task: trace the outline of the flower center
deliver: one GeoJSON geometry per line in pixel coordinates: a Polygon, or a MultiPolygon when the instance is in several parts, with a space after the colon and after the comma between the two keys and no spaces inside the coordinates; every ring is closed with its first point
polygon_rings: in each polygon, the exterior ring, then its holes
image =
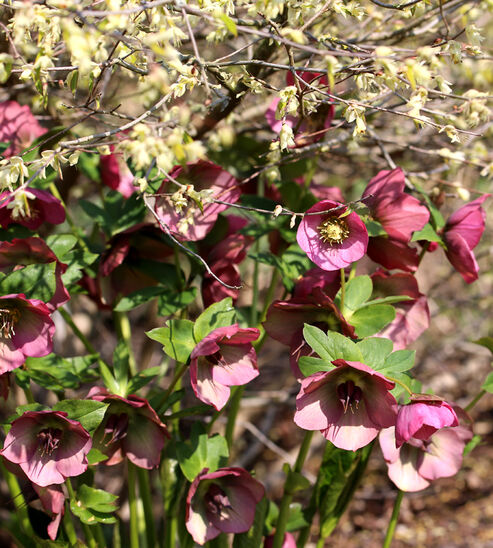
{"type": "Polygon", "coordinates": [[[103,440],[107,440],[106,439],[108,435],[108,440],[104,442],[105,447],[126,437],[128,429],[129,421],[129,417],[125,412],[120,414],[112,414],[109,418],[104,428],[104,433],[103,440]]]}
{"type": "Polygon", "coordinates": [[[205,496],[205,503],[207,510],[213,514],[217,515],[221,515],[224,508],[230,508],[231,506],[229,499],[225,492],[216,484],[212,484],[208,490],[207,494],[205,496]]]}
{"type": "Polygon", "coordinates": [[[348,238],[350,231],[347,222],[343,219],[335,217],[331,217],[323,222],[317,227],[322,241],[332,245],[341,243],[348,238]]]}
{"type": "Polygon", "coordinates": [[[38,447],[41,453],[41,456],[45,455],[51,456],[52,453],[58,448],[62,438],[63,432],[61,429],[55,428],[50,427],[42,430],[36,435],[39,441],[38,447]]]}
{"type": "Polygon", "coordinates": [[[5,338],[11,338],[15,333],[15,326],[20,318],[20,314],[19,310],[15,309],[4,308],[0,308],[0,331],[1,335],[5,338]]]}
{"type": "Polygon", "coordinates": [[[361,399],[363,394],[361,388],[355,385],[354,381],[349,380],[337,386],[337,392],[339,399],[343,405],[344,413],[346,413],[349,408],[354,414],[353,403],[356,409],[358,409],[358,404],[361,399]]]}
{"type": "Polygon", "coordinates": [[[221,353],[220,350],[213,354],[206,356],[205,356],[208,362],[214,365],[216,365],[220,364],[223,358],[221,353]]]}

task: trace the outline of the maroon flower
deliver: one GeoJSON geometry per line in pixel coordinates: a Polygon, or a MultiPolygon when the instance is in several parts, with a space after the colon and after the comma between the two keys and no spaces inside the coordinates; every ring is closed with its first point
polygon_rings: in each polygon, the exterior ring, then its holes
{"type": "Polygon", "coordinates": [[[51,310],[41,301],[37,299],[28,299],[22,294],[12,294],[0,297],[0,374],[10,371],[22,365],[28,356],[41,357],[49,354],[52,350],[52,340],[55,329],[54,324],[50,317],[51,310]]]}
{"type": "Polygon", "coordinates": [[[187,496],[186,517],[186,527],[196,543],[201,545],[223,533],[242,533],[248,531],[253,524],[256,506],[264,496],[264,487],[245,470],[237,467],[227,467],[208,474],[206,468],[197,476],[191,485],[187,496]]]}
{"type": "Polygon", "coordinates": [[[65,222],[65,210],[60,201],[47,191],[43,190],[26,187],[24,191],[26,207],[23,212],[13,213],[17,210],[13,208],[14,200],[19,197],[9,192],[4,192],[0,194],[0,227],[7,228],[10,224],[15,223],[22,225],[32,230],[36,230],[45,222],[52,224],[59,224],[65,222]]]}
{"type": "MultiPolygon", "coordinates": [[[[161,221],[167,225],[170,230],[186,240],[198,241],[202,239],[212,228],[220,212],[224,211],[229,206],[218,203],[206,203],[203,207],[203,212],[191,199],[181,214],[177,212],[175,206],[169,197],[164,196],[156,198],[155,210],[161,221]]],[[[236,179],[229,173],[216,164],[206,161],[200,161],[184,166],[176,166],[169,175],[184,185],[191,184],[195,191],[210,190],[213,199],[233,203],[239,199],[241,192],[236,179]]],[[[176,192],[179,188],[169,181],[165,180],[158,193],[159,194],[176,192]]]]}
{"type": "Polygon", "coordinates": [[[389,270],[397,269],[409,272],[415,272],[419,265],[419,256],[416,249],[403,242],[394,239],[389,237],[381,236],[369,238],[367,254],[370,259],[389,270]]]}
{"type": "Polygon", "coordinates": [[[59,525],[64,514],[65,500],[65,496],[62,489],[59,485],[49,485],[45,487],[42,487],[33,483],[32,486],[38,495],[44,510],[49,514],[52,519],[47,528],[48,535],[51,540],[55,540],[57,536],[59,525]]]}
{"type": "Polygon", "coordinates": [[[443,231],[443,239],[447,247],[446,251],[446,255],[451,264],[461,275],[467,283],[471,283],[478,279],[478,275],[479,267],[474,255],[473,250],[479,242],[484,231],[486,215],[481,205],[491,194],[484,194],[484,195],[469,203],[459,209],[450,216],[443,231]]]}
{"type": "Polygon", "coordinates": [[[446,402],[437,397],[423,394],[413,395],[410,403],[399,407],[395,428],[396,446],[399,447],[405,442],[413,438],[426,441],[438,430],[445,427],[452,427],[460,425],[456,414],[452,407],[446,402]]]}
{"type": "Polygon", "coordinates": [[[347,207],[337,202],[329,200],[323,200],[310,208],[305,214],[299,226],[297,233],[297,239],[298,243],[312,261],[324,270],[331,271],[346,267],[361,258],[366,252],[368,241],[368,234],[364,224],[356,213],[352,212],[348,213],[347,207]]]}
{"type": "Polygon", "coordinates": [[[301,389],[296,399],[296,412],[293,421],[299,426],[307,430],[318,430],[337,447],[348,450],[356,450],[370,443],[378,434],[380,430],[396,424],[397,402],[390,392],[395,384],[363,363],[339,359],[332,362],[337,367],[332,370],[314,374],[301,381],[301,389]]]}
{"type": "Polygon", "coordinates": [[[106,389],[96,387],[90,390],[88,397],[109,404],[103,421],[94,434],[94,446],[110,458],[103,463],[109,465],[117,464],[123,460],[125,456],[135,465],[142,468],[151,469],[159,465],[161,452],[164,446],[166,438],[169,437],[168,431],[146,399],[131,395],[126,398],[109,393],[106,389]]]}
{"type": "Polygon", "coordinates": [[[197,397],[202,401],[213,406],[218,410],[222,409],[227,402],[230,394],[230,386],[243,385],[258,377],[257,356],[251,343],[259,337],[259,330],[255,328],[239,328],[238,324],[225,327],[220,327],[214,330],[197,344],[191,354],[190,373],[192,387],[197,397]]]}
{"type": "Polygon", "coordinates": [[[44,264],[56,261],[55,274],[56,285],[54,294],[46,306],[52,311],[68,301],[70,296],[63,283],[62,276],[68,266],[58,261],[57,257],[41,238],[35,237],[28,238],[20,239],[14,238],[11,242],[5,241],[0,243],[0,272],[7,274],[24,266],[35,264],[44,264]]]}
{"type": "Polygon", "coordinates": [[[100,156],[100,167],[101,179],[103,183],[110,188],[119,192],[126,198],[128,198],[137,190],[133,183],[134,177],[127,165],[121,153],[113,153],[114,147],[112,144],[109,149],[113,152],[108,155],[104,155],[100,156]]]}
{"type": "Polygon", "coordinates": [[[4,458],[13,463],[18,464],[29,479],[41,487],[63,483],[67,477],[77,476],[83,473],[87,467],[87,461],[86,456],[92,445],[91,437],[78,421],[68,419],[66,413],[58,411],[41,411],[37,412],[29,411],[14,421],[5,440],[4,448],[0,452],[4,458]]]}
{"type": "Polygon", "coordinates": [[[6,101],[0,103],[0,142],[11,142],[10,146],[3,152],[3,156],[7,158],[17,154],[29,145],[37,138],[48,131],[40,125],[32,114],[30,109],[27,105],[22,106],[15,101],[6,101]]]}
{"type": "Polygon", "coordinates": [[[391,296],[404,295],[413,299],[394,303],[396,314],[394,320],[375,336],[391,339],[394,343],[394,351],[406,348],[413,342],[429,327],[430,315],[426,296],[419,292],[417,280],[414,276],[408,273],[398,273],[390,274],[379,269],[371,276],[376,294],[380,296],[391,296]]]}

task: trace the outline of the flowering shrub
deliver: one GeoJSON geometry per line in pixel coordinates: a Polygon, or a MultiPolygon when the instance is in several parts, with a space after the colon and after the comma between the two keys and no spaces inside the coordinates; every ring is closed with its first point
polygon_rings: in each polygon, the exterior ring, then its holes
{"type": "Polygon", "coordinates": [[[163,547],[258,548],[326,546],[357,490],[376,476],[395,501],[393,512],[378,489],[379,519],[390,519],[383,547],[391,545],[404,492],[439,488],[478,455],[474,421],[493,391],[493,376],[484,360],[493,347],[490,321],[492,270],[487,214],[492,193],[493,159],[490,122],[491,54],[482,42],[491,25],[491,2],[440,0],[400,2],[340,0],[324,3],[295,1],[61,0],[34,2],[15,0],[2,2],[0,72],[0,394],[3,399],[0,444],[2,540],[16,546],[163,547]],[[473,354],[473,373],[467,367],[466,353],[473,354]]]}

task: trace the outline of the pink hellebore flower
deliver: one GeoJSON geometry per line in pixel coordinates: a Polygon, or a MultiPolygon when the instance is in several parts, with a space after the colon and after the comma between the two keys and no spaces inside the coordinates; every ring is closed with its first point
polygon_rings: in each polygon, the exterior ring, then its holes
{"type": "Polygon", "coordinates": [[[301,389],[296,399],[297,410],[294,417],[295,424],[307,430],[318,430],[338,448],[354,451],[370,443],[378,434],[380,430],[395,424],[397,409],[396,399],[389,392],[395,384],[363,363],[339,359],[331,362],[337,367],[331,371],[317,373],[308,377],[301,381],[301,389]]]}
{"type": "Polygon", "coordinates": [[[43,264],[56,262],[55,273],[55,292],[50,301],[45,304],[52,311],[68,301],[70,296],[63,283],[62,278],[62,274],[67,270],[67,265],[59,262],[56,256],[53,252],[41,238],[35,237],[20,239],[14,238],[11,242],[5,241],[0,243],[0,272],[7,274],[24,266],[35,264],[43,264]]]}
{"type": "Polygon", "coordinates": [[[133,185],[134,177],[127,165],[122,154],[113,152],[115,146],[111,145],[112,154],[100,156],[100,167],[101,179],[104,184],[113,190],[120,192],[125,198],[129,198],[136,190],[136,187],[133,185]]]}
{"type": "Polygon", "coordinates": [[[244,385],[258,376],[257,359],[256,353],[251,343],[259,337],[260,331],[255,328],[239,328],[238,324],[225,327],[220,327],[214,330],[197,344],[191,354],[190,372],[191,384],[196,396],[205,403],[213,406],[218,410],[222,409],[226,404],[230,395],[230,386],[244,385]]]}
{"type": "Polygon", "coordinates": [[[300,246],[314,263],[324,270],[331,271],[347,267],[365,255],[368,243],[368,235],[365,225],[357,214],[353,212],[347,213],[347,207],[337,202],[329,200],[323,200],[310,208],[305,214],[298,228],[297,235],[297,241],[300,246]],[[336,208],[334,211],[327,211],[336,208]]]}
{"type": "Polygon", "coordinates": [[[109,393],[106,389],[95,387],[88,392],[88,397],[94,400],[109,403],[104,420],[94,434],[94,446],[110,458],[103,463],[111,466],[119,463],[126,457],[135,465],[142,468],[151,469],[159,465],[161,452],[164,446],[166,438],[169,438],[168,431],[146,399],[131,394],[126,398],[109,393]]]}
{"type": "MultiPolygon", "coordinates": [[[[228,208],[228,205],[217,203],[204,203],[203,211],[190,199],[182,212],[178,212],[171,198],[167,196],[156,197],[155,210],[161,221],[169,227],[170,231],[177,234],[185,240],[197,241],[202,239],[212,228],[219,214],[228,208]]],[[[212,198],[229,203],[234,203],[239,199],[241,192],[236,179],[229,173],[214,163],[202,160],[195,163],[174,167],[169,176],[185,185],[192,184],[195,191],[209,190],[212,198]]],[[[174,193],[180,189],[170,181],[165,180],[158,193],[174,193]]]]}
{"type": "Polygon", "coordinates": [[[414,492],[422,490],[429,486],[432,481],[442,477],[450,477],[455,475],[459,470],[462,464],[464,447],[472,437],[471,429],[461,426],[440,428],[427,440],[411,438],[400,447],[396,449],[395,427],[385,429],[380,433],[379,440],[383,455],[388,467],[388,475],[391,480],[401,491],[414,492]]]}
{"type": "Polygon", "coordinates": [[[400,447],[404,443],[413,438],[426,441],[438,430],[445,427],[454,427],[459,425],[458,419],[456,414],[452,407],[446,402],[434,396],[423,394],[413,395],[410,403],[399,407],[395,427],[396,447],[400,447]]]}
{"type": "Polygon", "coordinates": [[[42,487],[50,485],[63,483],[67,477],[77,476],[86,471],[88,463],[86,457],[92,445],[91,437],[78,421],[68,419],[66,413],[59,411],[41,411],[37,412],[29,411],[14,421],[5,440],[4,447],[0,452],[4,458],[13,463],[18,464],[29,479],[34,483],[42,487]]]}
{"type": "Polygon", "coordinates": [[[380,296],[391,296],[404,295],[413,299],[399,302],[393,304],[396,311],[396,315],[393,321],[375,336],[391,339],[394,343],[394,350],[405,349],[421,335],[429,327],[430,319],[430,314],[426,296],[419,292],[417,280],[411,273],[398,273],[390,274],[378,269],[371,277],[373,282],[375,292],[380,296]]]}
{"type": "Polygon", "coordinates": [[[6,192],[0,193],[0,227],[7,228],[11,223],[16,223],[26,227],[31,230],[36,230],[45,222],[52,224],[62,224],[65,220],[65,210],[61,202],[50,193],[44,190],[27,187],[24,190],[25,200],[23,200],[24,209],[21,211],[16,208],[16,201],[21,196],[6,192]]]}
{"type": "Polygon", "coordinates": [[[208,474],[206,468],[197,476],[191,485],[187,496],[186,515],[186,527],[196,543],[201,545],[223,533],[242,533],[248,531],[253,524],[256,506],[264,496],[265,490],[261,483],[256,480],[244,469],[237,467],[227,467],[208,474]]]}
{"type": "Polygon", "coordinates": [[[447,247],[446,254],[449,261],[452,265],[461,275],[467,283],[471,283],[478,279],[478,275],[479,267],[474,255],[473,250],[479,242],[485,229],[485,221],[486,215],[481,205],[491,194],[486,194],[462,207],[452,214],[447,222],[443,232],[443,239],[447,247]]]}
{"type": "Polygon", "coordinates": [[[41,301],[37,299],[28,299],[22,294],[13,294],[0,297],[0,375],[12,370],[22,365],[27,357],[42,357],[52,352],[52,340],[55,329],[54,324],[50,317],[51,310],[41,301]]]}
{"type": "Polygon", "coordinates": [[[58,485],[51,485],[43,487],[33,483],[32,485],[38,496],[45,511],[51,516],[52,520],[47,527],[47,532],[50,539],[55,540],[57,536],[59,525],[64,514],[65,498],[62,488],[58,485]]]}
{"type": "MultiPolygon", "coordinates": [[[[291,533],[287,532],[286,531],[284,538],[282,546],[282,548],[297,548],[296,546],[296,542],[294,537],[291,533]]],[[[264,543],[264,548],[272,548],[273,544],[274,536],[274,534],[273,534],[266,537],[264,543]]]]}
{"type": "Polygon", "coordinates": [[[10,146],[4,151],[3,156],[7,158],[17,154],[27,147],[36,139],[48,131],[40,125],[32,114],[30,109],[27,105],[22,106],[15,101],[6,101],[0,103],[0,142],[11,142],[10,146]]]}

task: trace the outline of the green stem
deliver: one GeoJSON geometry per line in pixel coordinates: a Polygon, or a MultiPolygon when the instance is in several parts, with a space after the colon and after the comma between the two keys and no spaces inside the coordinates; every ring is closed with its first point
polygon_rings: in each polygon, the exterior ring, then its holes
{"type": "Polygon", "coordinates": [[[161,410],[164,405],[176,386],[177,386],[181,378],[189,367],[185,364],[180,364],[176,363],[174,376],[169,387],[164,393],[160,399],[156,407],[158,414],[162,412],[161,410]]]}
{"type": "MultiPolygon", "coordinates": [[[[257,310],[259,291],[258,283],[259,281],[259,261],[255,261],[254,265],[253,278],[253,288],[251,308],[250,321],[250,326],[256,326],[258,317],[257,310]]],[[[259,241],[257,240],[254,247],[255,253],[259,253],[259,241]]]]}
{"type": "Polygon", "coordinates": [[[483,389],[478,393],[464,409],[464,411],[469,412],[483,396],[487,393],[486,390],[483,389]]]}
{"type": "Polygon", "coordinates": [[[19,519],[22,530],[29,536],[34,537],[34,535],[28,515],[28,509],[21,489],[15,475],[9,471],[7,469],[4,465],[2,460],[0,458],[0,470],[4,478],[8,488],[19,519]]]}
{"type": "Polygon", "coordinates": [[[272,273],[271,281],[266,293],[264,303],[265,303],[262,311],[260,319],[260,323],[266,319],[268,309],[272,302],[274,294],[277,284],[279,276],[279,272],[275,267],[272,273]]]}
{"type": "MultiPolygon", "coordinates": [[[[293,492],[289,484],[290,479],[288,474],[285,486],[284,494],[281,502],[272,548],[281,548],[283,544],[287,524],[289,516],[289,511],[293,496],[293,492]]],[[[313,437],[314,431],[306,431],[303,441],[300,447],[296,461],[293,470],[294,473],[301,473],[313,437]]]]}
{"type": "Polygon", "coordinates": [[[100,548],[96,542],[90,526],[81,521],[82,528],[83,530],[87,545],[90,548],[100,548]]]}
{"type": "Polygon", "coordinates": [[[75,546],[77,543],[77,537],[71,513],[69,501],[65,501],[65,510],[63,519],[63,523],[64,529],[67,535],[69,542],[71,546],[75,546]]]}
{"type": "Polygon", "coordinates": [[[391,381],[401,386],[408,394],[412,396],[414,394],[412,390],[407,387],[407,386],[397,379],[387,375],[385,375],[386,378],[391,381]]]}
{"type": "Polygon", "coordinates": [[[392,514],[388,527],[386,536],[382,548],[389,548],[391,545],[394,533],[398,520],[399,513],[402,500],[404,495],[403,491],[399,490],[396,497],[392,514]]]}
{"type": "Polygon", "coordinates": [[[137,501],[136,490],[136,479],[135,466],[129,461],[127,462],[128,480],[128,493],[130,516],[130,548],[139,548],[140,544],[139,539],[139,530],[137,501]]]}
{"type": "Polygon", "coordinates": [[[236,421],[240,406],[241,399],[244,392],[245,387],[243,386],[233,387],[233,394],[230,400],[228,411],[228,415],[225,433],[225,437],[229,448],[231,451],[235,426],[236,421]]]}
{"type": "Polygon", "coordinates": [[[154,521],[152,499],[149,478],[149,471],[138,467],[137,469],[137,473],[139,484],[139,492],[142,500],[144,512],[146,526],[147,548],[155,548],[156,544],[155,526],[154,521]]]}
{"type": "Polygon", "coordinates": [[[23,389],[26,399],[29,404],[35,403],[35,399],[34,399],[29,383],[29,386],[27,386],[24,388],[23,389]]]}
{"type": "MultiPolygon", "coordinates": [[[[98,523],[91,527],[93,527],[98,548],[106,548],[107,545],[101,525],[98,523]]],[[[114,527],[118,527],[118,523],[116,523],[114,527]]]]}
{"type": "Polygon", "coordinates": [[[126,345],[128,349],[129,355],[129,366],[131,375],[135,376],[137,372],[136,360],[132,349],[131,336],[131,328],[130,323],[128,317],[125,312],[114,311],[113,316],[117,331],[118,334],[121,339],[126,345]]]}
{"type": "Polygon", "coordinates": [[[340,310],[344,315],[345,290],[346,284],[346,279],[345,270],[346,269],[342,268],[340,269],[341,287],[340,310]]]}
{"type": "Polygon", "coordinates": [[[115,393],[118,392],[119,387],[114,378],[109,367],[102,359],[99,354],[87,338],[74,323],[69,313],[64,308],[59,308],[58,310],[67,324],[69,325],[74,333],[79,339],[89,353],[96,355],[101,374],[105,383],[108,388],[115,393]]]}

